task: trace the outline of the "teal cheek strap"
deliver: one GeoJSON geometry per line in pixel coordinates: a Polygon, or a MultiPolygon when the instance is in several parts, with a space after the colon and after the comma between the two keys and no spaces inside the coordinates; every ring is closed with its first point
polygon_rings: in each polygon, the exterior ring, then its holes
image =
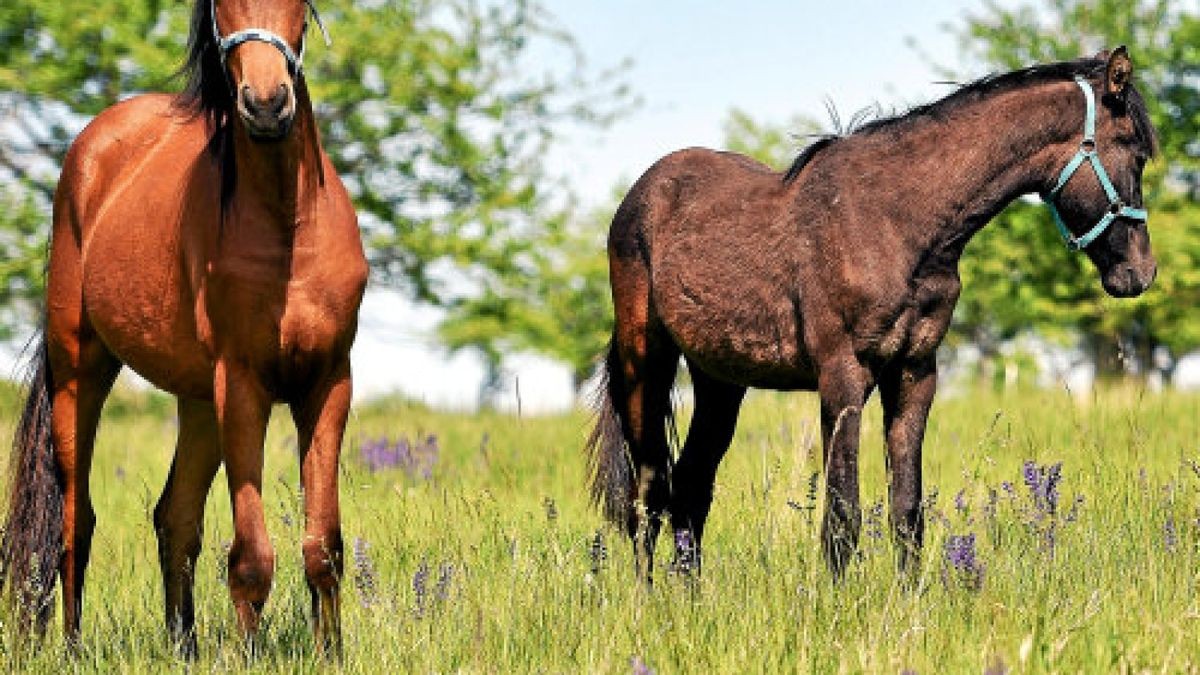
{"type": "Polygon", "coordinates": [[[1057,227],[1069,250],[1076,251],[1084,249],[1102,235],[1117,218],[1125,218],[1146,222],[1148,214],[1145,209],[1131,207],[1121,200],[1098,156],[1095,137],[1096,109],[1094,94],[1091,87],[1084,78],[1078,76],[1074,79],[1085,95],[1086,109],[1084,136],[1079,149],[1060,174],[1055,186],[1047,193],[1042,195],[1052,214],[1057,227]],[[1067,183],[1084,161],[1089,161],[1109,201],[1107,211],[1092,228],[1079,237],[1075,237],[1066,226],[1056,205],[1056,201],[1067,183]]]}

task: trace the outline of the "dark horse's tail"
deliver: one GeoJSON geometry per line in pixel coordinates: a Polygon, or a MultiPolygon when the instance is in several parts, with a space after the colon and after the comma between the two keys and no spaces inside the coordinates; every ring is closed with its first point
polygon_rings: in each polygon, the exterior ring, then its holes
{"type": "Polygon", "coordinates": [[[11,482],[8,512],[0,542],[0,588],[7,584],[10,600],[15,601],[21,630],[32,627],[42,630],[51,615],[55,580],[63,548],[63,507],[64,497],[51,439],[51,377],[44,338],[38,338],[28,381],[28,397],[14,436],[10,475],[11,482]]]}
{"type": "Polygon", "coordinates": [[[624,383],[620,370],[616,345],[613,341],[609,346],[600,372],[594,405],[596,417],[596,424],[588,439],[586,446],[590,459],[590,488],[593,502],[601,508],[604,515],[610,522],[622,527],[628,525],[630,504],[634,486],[634,475],[631,457],[625,441],[622,418],[617,406],[625,402],[624,383]]]}

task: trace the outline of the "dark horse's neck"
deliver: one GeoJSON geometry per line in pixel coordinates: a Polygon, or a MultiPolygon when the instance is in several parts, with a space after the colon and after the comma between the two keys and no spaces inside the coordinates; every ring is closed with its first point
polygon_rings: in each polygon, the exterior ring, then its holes
{"type": "Polygon", "coordinates": [[[864,131],[846,138],[846,153],[830,153],[829,159],[840,162],[849,161],[857,175],[874,177],[879,192],[893,197],[885,201],[890,212],[879,214],[900,229],[905,239],[920,250],[937,251],[942,259],[957,261],[970,238],[1012,201],[1024,194],[1047,190],[1082,138],[1085,103],[1074,81],[1064,78],[1030,83],[1024,86],[974,94],[967,100],[935,103],[917,114],[869,126],[864,131]]]}

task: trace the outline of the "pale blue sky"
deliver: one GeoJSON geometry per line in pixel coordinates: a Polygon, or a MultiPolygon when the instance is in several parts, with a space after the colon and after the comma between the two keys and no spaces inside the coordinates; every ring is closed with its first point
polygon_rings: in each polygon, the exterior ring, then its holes
{"type": "Polygon", "coordinates": [[[603,200],[619,177],[633,179],[662,154],[691,145],[718,146],[722,140],[721,123],[735,106],[757,119],[784,122],[798,112],[826,121],[825,100],[831,100],[846,117],[857,110],[877,103],[888,109],[934,98],[947,91],[924,58],[906,43],[913,37],[938,64],[962,64],[956,40],[941,27],[948,22],[960,23],[965,12],[982,4],[944,0],[870,0],[855,2],[690,2],[683,0],[590,2],[579,0],[548,0],[547,6],[578,41],[592,67],[607,68],[627,57],[634,59],[627,78],[645,104],[605,134],[582,134],[569,148],[569,162],[556,153],[552,162],[563,164],[584,201],[603,200]]]}

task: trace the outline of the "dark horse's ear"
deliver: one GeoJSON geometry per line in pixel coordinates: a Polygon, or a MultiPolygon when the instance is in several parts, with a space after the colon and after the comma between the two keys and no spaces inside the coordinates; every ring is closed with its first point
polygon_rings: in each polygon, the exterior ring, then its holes
{"type": "Polygon", "coordinates": [[[1118,98],[1123,96],[1132,77],[1133,65],[1126,48],[1123,44],[1113,50],[1107,57],[1107,61],[1105,81],[1105,93],[1118,98]]]}

